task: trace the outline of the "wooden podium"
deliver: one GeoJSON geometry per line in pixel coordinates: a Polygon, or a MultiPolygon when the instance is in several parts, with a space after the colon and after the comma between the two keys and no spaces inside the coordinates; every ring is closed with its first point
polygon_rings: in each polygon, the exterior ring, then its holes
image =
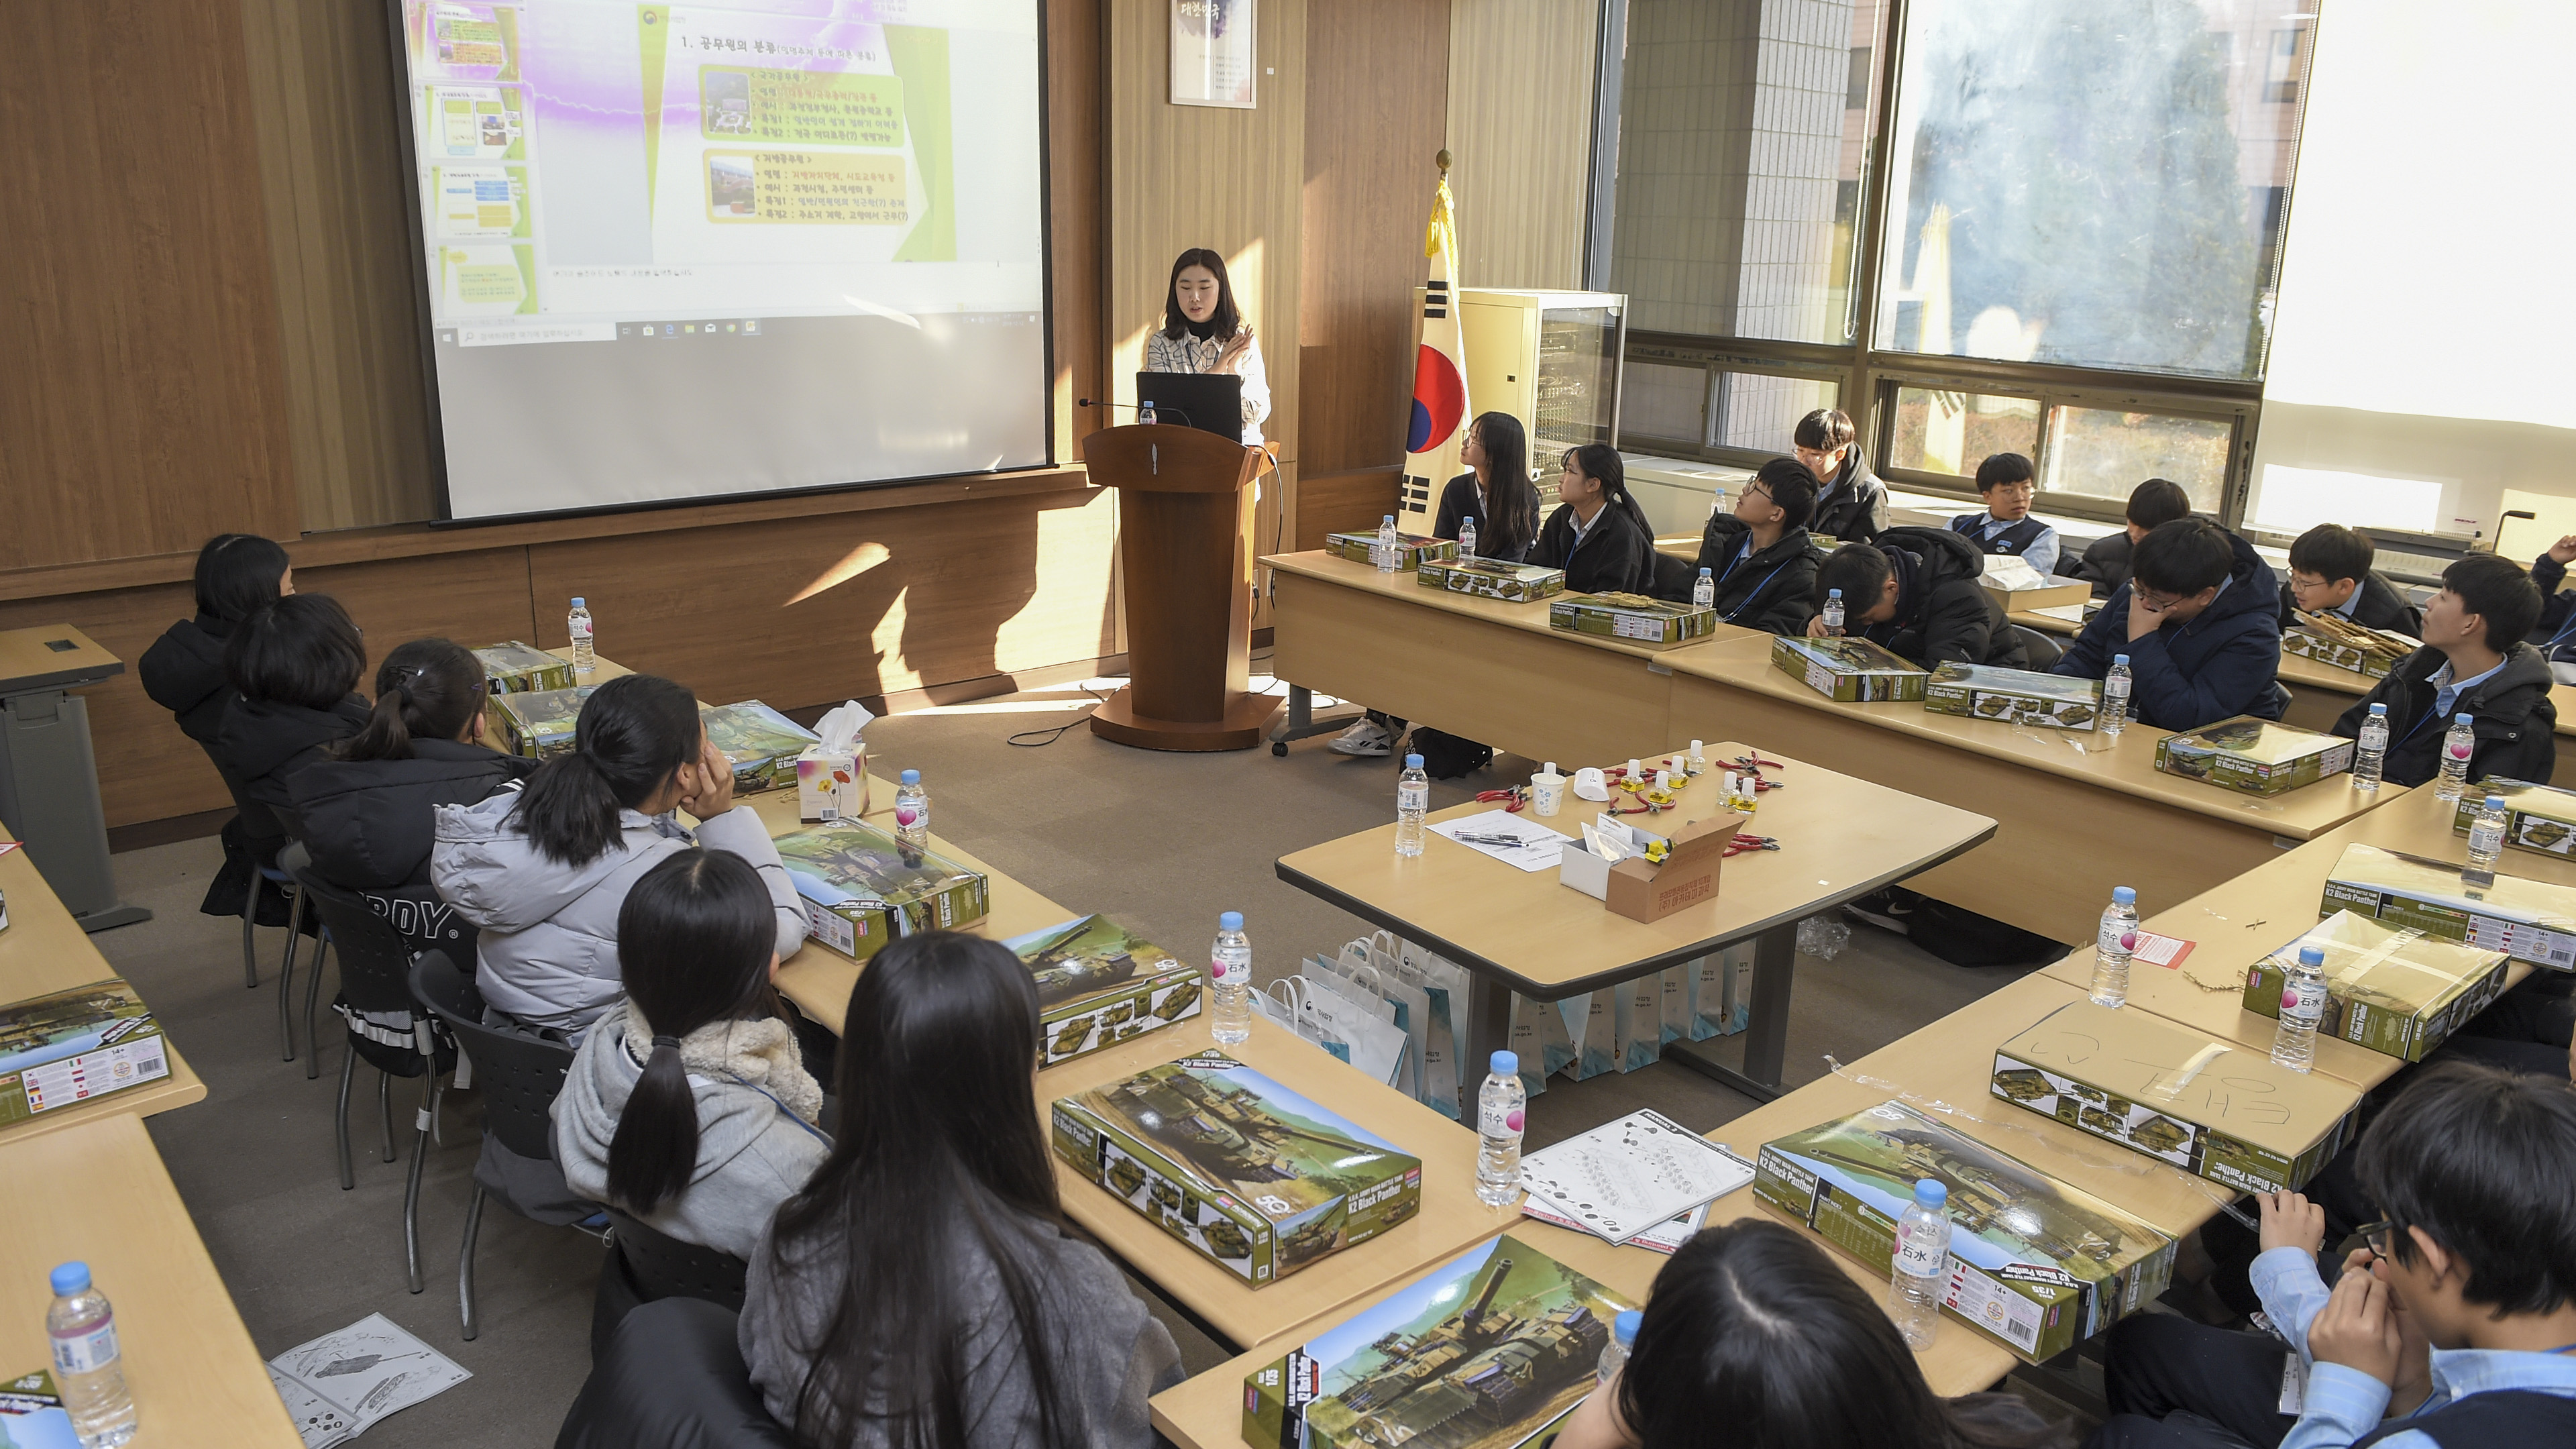
{"type": "Polygon", "coordinates": [[[1252,604],[1251,552],[1246,535],[1247,487],[1271,467],[1267,453],[1211,432],[1179,425],[1131,425],[1094,432],[1083,440],[1084,458],[1093,482],[1122,489],[1121,535],[1130,681],[1094,711],[1090,728],[1101,738],[1140,748],[1196,752],[1247,749],[1260,743],[1281,702],[1278,697],[1247,692],[1252,604]]]}

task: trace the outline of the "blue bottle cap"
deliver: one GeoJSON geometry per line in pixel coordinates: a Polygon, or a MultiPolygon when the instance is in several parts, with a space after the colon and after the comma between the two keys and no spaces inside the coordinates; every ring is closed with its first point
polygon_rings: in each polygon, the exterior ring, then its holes
{"type": "Polygon", "coordinates": [[[1642,1319],[1642,1312],[1638,1310],[1626,1310],[1617,1314],[1614,1320],[1614,1337],[1623,1347],[1633,1345],[1642,1319]]]}
{"type": "Polygon", "coordinates": [[[1236,911],[1225,911],[1220,914],[1220,930],[1237,933],[1243,929],[1243,915],[1236,911]]]}
{"type": "Polygon", "coordinates": [[[2113,655],[2113,663],[2122,666],[2127,666],[2130,662],[2129,656],[2124,653],[2113,655]]]}
{"type": "Polygon", "coordinates": [[[1489,1062],[1489,1069],[1494,1075],[1518,1075],[1518,1058],[1516,1052],[1508,1050],[1497,1050],[1492,1053],[1489,1062]]]}
{"type": "Polygon", "coordinates": [[[916,769],[905,769],[900,772],[899,780],[902,785],[912,786],[920,784],[920,772],[916,769]]]}
{"type": "Polygon", "coordinates": [[[60,1265],[51,1270],[50,1285],[55,1297],[67,1296],[87,1290],[92,1284],[91,1270],[87,1262],[74,1260],[60,1265]]]}
{"type": "Polygon", "coordinates": [[[2451,728],[2474,724],[2474,716],[2465,712],[2460,712],[2453,715],[2451,722],[2451,728]]]}
{"type": "Polygon", "coordinates": [[[1841,589],[1829,589],[1829,600],[1840,600],[1843,596],[1841,589]]]}
{"type": "Polygon", "coordinates": [[[1384,515],[1382,518],[1382,525],[1388,524],[1392,524],[1394,521],[1393,515],[1384,515]]]}
{"type": "Polygon", "coordinates": [[[1699,568],[1699,576],[1703,578],[1709,578],[1713,577],[1713,570],[1707,567],[1699,568]]]}
{"type": "Polygon", "coordinates": [[[571,606],[575,608],[582,608],[586,607],[585,599],[581,596],[574,596],[571,600],[571,606]]]}
{"type": "Polygon", "coordinates": [[[1917,1181],[1914,1188],[1914,1201],[1920,1206],[1937,1209],[1945,1206],[1948,1194],[1946,1185],[1936,1179],[1924,1178],[1917,1181]]]}
{"type": "Polygon", "coordinates": [[[2117,886],[2112,893],[2114,902],[2121,905],[2134,905],[2136,894],[2133,888],[2125,886],[2117,886]]]}
{"type": "Polygon", "coordinates": [[[2372,703],[2369,708],[2369,715],[2376,717],[2385,717],[2387,713],[2387,706],[2383,703],[2372,703]]]}
{"type": "Polygon", "coordinates": [[[1409,770],[1423,769],[1423,757],[1417,753],[1408,753],[1404,758],[1404,767],[1409,770]]]}
{"type": "Polygon", "coordinates": [[[2501,795],[2491,794],[2486,797],[2485,804],[2486,809],[2500,811],[2504,809],[2504,800],[2501,795]]]}
{"type": "Polygon", "coordinates": [[[2306,945],[2299,949],[2299,960],[2302,965],[2321,968],[2324,962],[2324,953],[2321,946],[2306,945]]]}

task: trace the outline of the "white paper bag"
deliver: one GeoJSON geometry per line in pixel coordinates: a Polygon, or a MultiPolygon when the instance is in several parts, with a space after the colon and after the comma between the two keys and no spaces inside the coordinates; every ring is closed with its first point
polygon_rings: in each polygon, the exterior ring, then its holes
{"type": "Polygon", "coordinates": [[[1573,1060],[1573,1047],[1558,1003],[1536,1000],[1512,993],[1509,1042],[1519,1061],[1519,1074],[1529,1096],[1543,1091],[1545,1078],[1567,1068],[1573,1060]]]}
{"type": "Polygon", "coordinates": [[[1318,1020],[1328,1032],[1348,1044],[1350,1064],[1384,1085],[1400,1088],[1410,1062],[1405,1032],[1375,1013],[1387,1005],[1379,998],[1350,995],[1334,979],[1310,979],[1300,1005],[1301,1012],[1318,1020]]]}
{"type": "Polygon", "coordinates": [[[1690,982],[1692,967],[1686,964],[1667,968],[1661,972],[1661,1041],[1667,1043],[1688,1038],[1691,1023],[1690,1000],[1690,982]]]}
{"type": "Polygon", "coordinates": [[[1425,1104],[1453,1118],[1461,1117],[1466,1089],[1466,1075],[1470,1064],[1463,1062],[1456,1035],[1457,1022],[1466,1009],[1470,987],[1463,969],[1422,947],[1407,942],[1398,969],[1403,978],[1421,985],[1429,1008],[1421,1054],[1425,1104]]]}
{"type": "Polygon", "coordinates": [[[1616,1055],[1614,991],[1608,989],[1566,998],[1559,1002],[1574,1049],[1573,1059],[1565,1070],[1569,1077],[1578,1081],[1616,1070],[1616,1055]]]}
{"type": "Polygon", "coordinates": [[[1613,998],[1614,1059],[1617,1069],[1624,1073],[1655,1064],[1660,1058],[1662,1042],[1662,973],[1657,971],[1621,984],[1605,993],[1613,998]]]}

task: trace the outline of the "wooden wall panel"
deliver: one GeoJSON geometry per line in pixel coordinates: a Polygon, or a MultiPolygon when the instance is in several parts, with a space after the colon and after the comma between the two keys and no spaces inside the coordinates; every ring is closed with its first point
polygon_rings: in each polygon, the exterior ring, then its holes
{"type": "Polygon", "coordinates": [[[1045,42],[1050,276],[1049,316],[1053,371],[1054,459],[1061,464],[1079,460],[1079,437],[1110,422],[1107,409],[1076,407],[1077,399],[1109,397],[1109,348],[1104,310],[1108,277],[1103,143],[1107,118],[1102,53],[1105,20],[1101,0],[1046,0],[1045,42]]]}
{"type": "Polygon", "coordinates": [[[0,60],[0,135],[7,138],[11,194],[0,219],[0,348],[9,381],[0,387],[0,490],[10,514],[0,533],[0,569],[191,549],[211,533],[235,528],[291,538],[298,518],[278,377],[278,344],[236,7],[129,0],[86,0],[77,4],[11,5],[0,60]]]}
{"type": "Polygon", "coordinates": [[[1517,288],[1580,288],[1588,192],[1594,80],[1600,19],[1600,0],[1452,0],[1447,135],[1457,163],[1451,177],[1458,201],[1463,285],[1517,288]]]}

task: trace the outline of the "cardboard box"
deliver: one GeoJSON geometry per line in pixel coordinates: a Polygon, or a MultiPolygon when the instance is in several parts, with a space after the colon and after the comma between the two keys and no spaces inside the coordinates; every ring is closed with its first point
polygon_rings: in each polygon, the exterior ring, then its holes
{"type": "Polygon", "coordinates": [[[580,687],[498,695],[490,698],[490,721],[511,753],[540,761],[574,749],[577,723],[582,704],[596,686],[585,685],[580,687]]]}
{"type": "MultiPolygon", "coordinates": [[[[1424,561],[1456,560],[1457,542],[1421,535],[1399,533],[1397,571],[1416,571],[1424,561]]],[[[1325,550],[1335,557],[1374,567],[1378,535],[1372,530],[1364,532],[1339,532],[1326,534],[1325,550]]]]}
{"type": "Polygon", "coordinates": [[[1478,558],[1463,560],[1432,560],[1419,565],[1417,577],[1422,586],[1515,602],[1537,601],[1562,592],[1566,583],[1563,569],[1478,558]]]}
{"type": "Polygon", "coordinates": [[[1204,970],[1180,961],[1105,917],[1094,913],[1002,942],[1030,967],[1038,984],[1041,1011],[1042,1067],[1058,1065],[1200,1013],[1204,970]]]}
{"type": "Polygon", "coordinates": [[[1242,1435],[1248,1445],[1317,1449],[1371,1449],[1412,1441],[1486,1449],[1512,1449],[1542,1440],[1594,1386],[1596,1366],[1618,1314],[1638,1306],[1506,1233],[1414,1277],[1249,1374],[1244,1383],[1242,1435]]]}
{"type": "Polygon", "coordinates": [[[2344,1143],[2359,1104],[2358,1089],[2324,1076],[2299,1073],[2273,1063],[2267,1052],[2228,1045],[2137,1010],[2105,1008],[2087,1001],[2066,1005],[1996,1049],[1990,1087],[1995,1096],[2213,1181],[2247,1192],[2301,1188],[2344,1143]]]}
{"type": "Polygon", "coordinates": [[[2421,647],[2421,641],[2392,631],[2382,630],[2367,631],[2389,642],[2396,652],[2393,658],[2389,654],[2369,652],[2351,645],[2338,643],[2306,629],[2292,628],[2282,634],[2282,654],[2307,659],[2319,665],[2354,672],[2359,678],[2374,679],[2384,678],[2395,664],[2421,647]]]}
{"type": "Polygon", "coordinates": [[[2249,967],[2243,1005],[2247,1011],[2278,1020],[2287,976],[2304,946],[2321,947],[2329,998],[2318,1033],[2407,1061],[2420,1061],[2469,1018],[2486,1008],[2503,989],[2510,959],[2503,953],[2436,940],[2412,928],[2394,927],[2348,911],[2339,911],[2249,967]]]}
{"type": "Polygon", "coordinates": [[[1061,1159],[1194,1250],[1257,1289],[1394,1227],[1420,1210],[1421,1162],[1395,1145],[1307,1100],[1229,1057],[1216,1052],[1177,1060],[1054,1102],[1051,1115],[1053,1148],[1061,1159]]]}
{"type": "Polygon", "coordinates": [[[1916,701],[1923,700],[1929,671],[1866,639],[1857,637],[1808,638],[1795,636],[1775,636],[1769,653],[1773,665],[1829,698],[1842,702],[1916,701]]]}
{"type": "Polygon", "coordinates": [[[1555,629],[1646,644],[1674,644],[1712,635],[1718,619],[1714,611],[1661,601],[1635,594],[1560,595],[1549,602],[1549,625],[1555,629]]]}
{"type": "Polygon", "coordinates": [[[1608,910],[1640,922],[1654,922],[1685,908],[1702,904],[1717,898],[1719,873],[1725,851],[1747,817],[1731,811],[1674,826],[1668,856],[1659,866],[1638,858],[1619,861],[1608,868],[1604,901],[1608,910]]]}
{"type": "Polygon", "coordinates": [[[1980,579],[2008,612],[2019,611],[2081,603],[2091,598],[2091,586],[2088,582],[2054,580],[2036,587],[2008,588],[2000,586],[1992,576],[1980,579]]]}
{"type": "Polygon", "coordinates": [[[2454,834],[2466,836],[2487,795],[2503,795],[2507,810],[2506,846],[2565,859],[2576,855],[2576,794],[2543,785],[2497,777],[2478,782],[2459,801],[2454,818],[2454,834]]]}
{"type": "Polygon", "coordinates": [[[1922,695],[1927,711],[2006,722],[2089,732],[2097,729],[2102,686],[2100,681],[2008,668],[1945,662],[1934,669],[1922,695]]]}
{"type": "Polygon", "coordinates": [[[2352,740],[2242,715],[2191,731],[2166,736],[2156,743],[2156,769],[2258,796],[2275,796],[2349,770],[2355,746],[2352,740]]]}
{"type": "Polygon", "coordinates": [[[818,737],[759,700],[720,706],[698,705],[708,738],[733,764],[737,792],[751,792],[778,787],[797,779],[797,761],[804,751],[819,743],[818,737]]]}
{"type": "Polygon", "coordinates": [[[888,832],[853,818],[810,826],[775,837],[774,842],[802,899],[811,939],[856,960],[866,960],[894,938],[929,929],[955,929],[984,918],[989,908],[989,886],[985,876],[931,851],[909,852],[888,832]]]}
{"type": "Polygon", "coordinates": [[[112,977],[87,985],[38,996],[0,1007],[0,1126],[21,1122],[59,1108],[138,1087],[172,1074],[160,1023],[125,980],[112,977]]]}
{"type": "Polygon", "coordinates": [[[576,681],[571,661],[514,640],[472,650],[484,669],[488,696],[574,689],[576,681]]]}
{"type": "Polygon", "coordinates": [[[1891,1273],[1895,1228],[1919,1178],[1934,1178],[1946,1184],[1952,1221],[1950,1314],[2034,1364],[2073,1347],[2157,1298],[2169,1285],[2176,1244],[2157,1229],[1903,1104],[1892,1101],[1762,1145],[1753,1190],[1763,1204],[1814,1231],[1876,1274],[1891,1273]]]}
{"type": "Polygon", "coordinates": [[[2509,958],[2560,971],[2576,971],[2576,888],[2499,874],[2492,885],[2473,887],[2463,881],[2461,866],[2361,845],[2346,847],[2324,888],[2320,916],[2343,909],[2399,927],[2411,927],[2438,939],[2505,953],[2509,958]]]}
{"type": "Polygon", "coordinates": [[[851,750],[833,750],[817,744],[800,753],[795,763],[800,819],[810,821],[856,818],[869,810],[870,788],[865,745],[863,741],[851,750]]]}

